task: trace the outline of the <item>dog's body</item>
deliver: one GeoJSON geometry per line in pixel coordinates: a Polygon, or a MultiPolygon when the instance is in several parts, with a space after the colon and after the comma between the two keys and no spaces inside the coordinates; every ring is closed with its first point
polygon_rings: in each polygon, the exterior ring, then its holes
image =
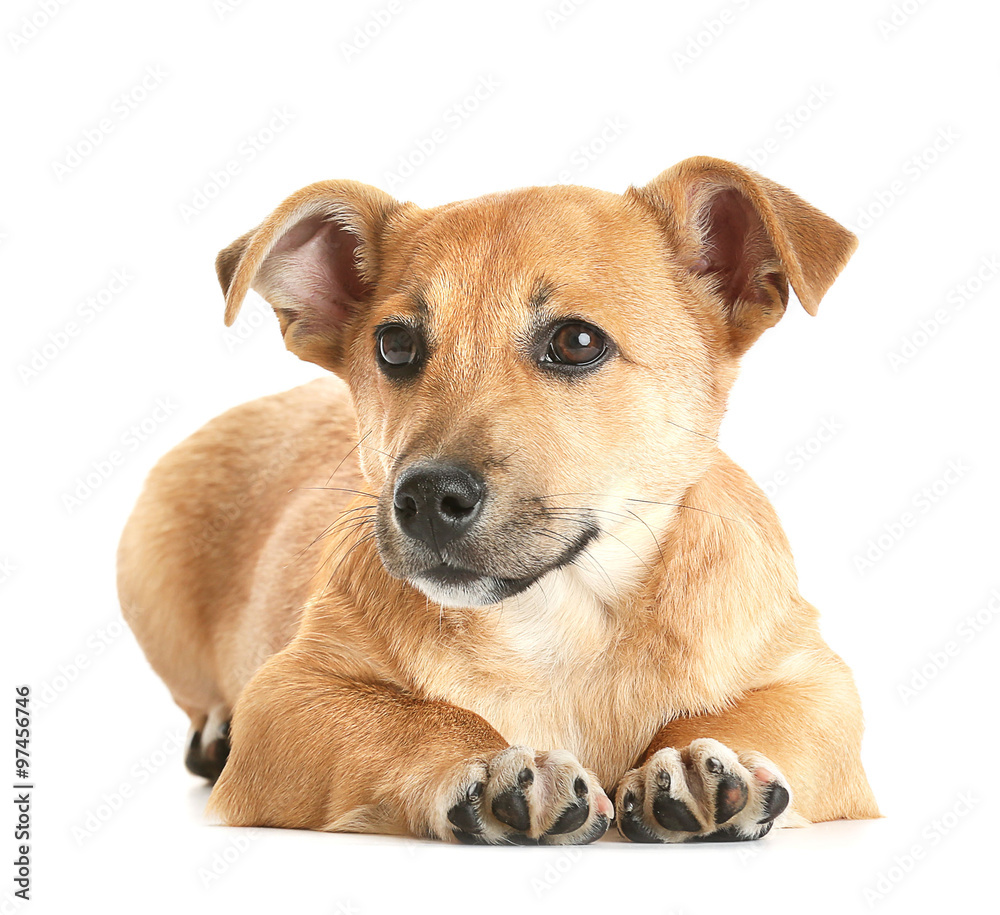
{"type": "Polygon", "coordinates": [[[276,307],[289,349],[342,375],[350,387],[329,378],[228,411],[170,453],[153,472],[123,537],[118,568],[123,608],[151,662],[193,722],[189,767],[218,780],[212,806],[229,823],[345,830],[399,830],[476,842],[587,842],[603,835],[614,810],[602,788],[614,789],[619,830],[634,841],[759,837],[775,824],[878,815],[860,763],[861,713],[850,672],[819,636],[816,611],[799,596],[788,544],[765,496],[714,441],[740,355],[784,311],[788,280],[811,311],[855,246],[849,233],[783,189],[725,162],[690,160],[623,198],[577,188],[530,189],[424,211],[348,181],[306,188],[219,257],[230,321],[251,283],[276,307]],[[226,729],[234,708],[229,758],[226,729]]]}

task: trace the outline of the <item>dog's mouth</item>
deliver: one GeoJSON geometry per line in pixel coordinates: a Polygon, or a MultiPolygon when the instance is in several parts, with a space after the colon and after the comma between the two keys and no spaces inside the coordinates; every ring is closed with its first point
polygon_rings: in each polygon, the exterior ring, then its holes
{"type": "Polygon", "coordinates": [[[546,575],[573,563],[600,534],[599,527],[590,524],[553,560],[548,561],[522,575],[499,574],[484,563],[483,568],[474,568],[451,562],[446,559],[417,572],[411,572],[406,577],[412,584],[432,599],[449,606],[471,606],[497,603],[527,590],[546,575]]]}
{"type": "Polygon", "coordinates": [[[427,580],[437,585],[448,586],[466,584],[483,579],[484,573],[445,563],[441,563],[423,571],[417,577],[427,580]]]}

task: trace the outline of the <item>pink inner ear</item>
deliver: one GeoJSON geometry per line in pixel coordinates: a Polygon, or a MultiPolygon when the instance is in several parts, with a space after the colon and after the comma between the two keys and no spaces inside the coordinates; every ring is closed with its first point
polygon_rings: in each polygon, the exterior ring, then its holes
{"type": "Polygon", "coordinates": [[[359,273],[356,258],[359,239],[337,222],[317,215],[302,221],[286,233],[269,254],[264,269],[267,285],[278,293],[287,305],[284,310],[292,312],[301,330],[316,332],[339,330],[350,317],[352,307],[368,293],[368,286],[359,273]]]}
{"type": "Polygon", "coordinates": [[[716,191],[702,210],[701,219],[704,230],[702,254],[693,266],[693,271],[701,275],[713,274],[718,278],[720,295],[731,305],[747,295],[756,266],[748,250],[751,235],[763,230],[762,223],[744,196],[737,190],[730,188],[716,191]]]}

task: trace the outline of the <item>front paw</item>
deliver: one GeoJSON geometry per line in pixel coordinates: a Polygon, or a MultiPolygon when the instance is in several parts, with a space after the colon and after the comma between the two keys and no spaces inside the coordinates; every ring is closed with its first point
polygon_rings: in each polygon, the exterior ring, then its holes
{"type": "Polygon", "coordinates": [[[462,767],[453,783],[442,792],[434,830],[439,837],[469,844],[545,845],[588,844],[604,835],[614,814],[614,807],[593,773],[583,768],[572,754],[561,750],[537,753],[526,747],[509,747],[487,761],[474,761],[462,767]]]}
{"type": "Polygon", "coordinates": [[[625,774],[615,792],[617,826],[622,835],[634,842],[740,841],[756,839],[768,834],[777,819],[791,804],[791,790],[787,781],[773,763],[758,753],[735,753],[717,740],[697,739],[682,749],[665,748],[656,752],[640,767],[625,774]]]}

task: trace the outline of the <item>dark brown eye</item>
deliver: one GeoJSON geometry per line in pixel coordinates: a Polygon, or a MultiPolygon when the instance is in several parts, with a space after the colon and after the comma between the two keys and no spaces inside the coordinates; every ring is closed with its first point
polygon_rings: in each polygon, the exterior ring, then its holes
{"type": "Polygon", "coordinates": [[[422,357],[422,349],[417,332],[401,324],[389,324],[378,329],[376,339],[377,358],[384,372],[393,377],[401,377],[415,372],[422,357]]]}
{"type": "Polygon", "coordinates": [[[582,323],[574,322],[565,324],[557,328],[550,342],[546,355],[547,361],[570,366],[586,366],[598,362],[606,353],[608,348],[605,336],[597,328],[582,323]]]}

